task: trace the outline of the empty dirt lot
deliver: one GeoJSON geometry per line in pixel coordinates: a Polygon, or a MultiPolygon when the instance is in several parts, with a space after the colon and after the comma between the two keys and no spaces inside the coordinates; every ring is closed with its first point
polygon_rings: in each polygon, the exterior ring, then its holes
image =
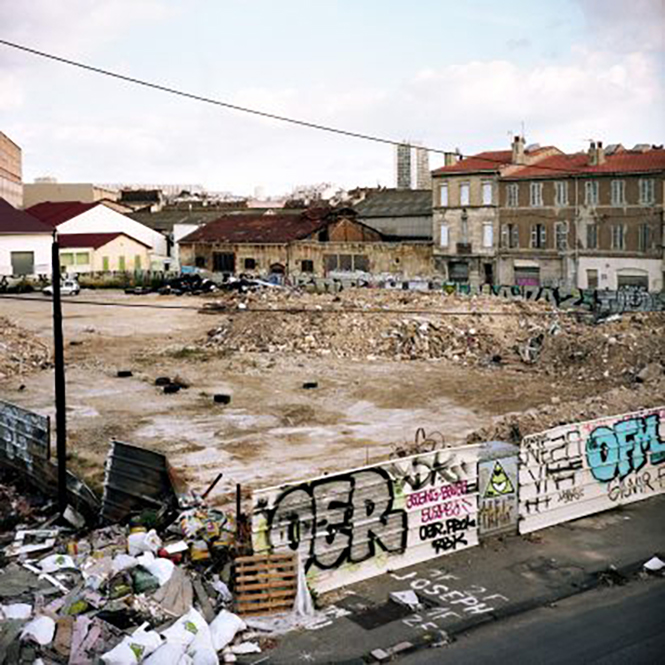
{"type": "MultiPolygon", "coordinates": [[[[634,375],[654,354],[650,347],[640,351],[618,380],[611,355],[612,374],[582,365],[553,375],[542,367],[521,363],[518,353],[492,347],[491,337],[483,342],[484,356],[416,359],[382,356],[342,357],[324,350],[294,353],[273,342],[263,350],[242,351],[242,338],[251,349],[259,336],[287,325],[281,333],[290,338],[310,331],[307,315],[272,312],[251,312],[259,296],[244,298],[245,309],[238,307],[240,296],[195,297],[133,296],[111,291],[85,291],[63,305],[66,349],[68,432],[72,468],[99,488],[103,475],[103,462],[112,438],[164,451],[196,489],[202,489],[221,471],[225,476],[214,493],[221,502],[239,482],[245,487],[259,487],[373,462],[412,442],[419,427],[450,444],[462,443],[473,431],[482,430],[485,436],[506,435],[506,423],[529,423],[530,429],[549,425],[585,410],[635,408],[664,398],[662,377],[636,385],[634,375]],[[190,386],[175,394],[165,394],[153,382],[161,376],[177,377],[190,386]],[[220,298],[228,311],[202,315],[198,308],[220,298]],[[231,394],[229,405],[214,403],[213,394],[231,394]],[[117,370],[132,370],[133,377],[118,379],[117,370]],[[233,326],[233,344],[224,341],[228,326],[233,326]],[[308,380],[319,383],[316,389],[303,389],[308,380]],[[222,338],[207,333],[223,329],[222,338]]],[[[0,398],[50,416],[54,413],[53,370],[21,367],[0,383],[0,398]]],[[[0,314],[51,346],[51,301],[38,295],[22,300],[0,300],[0,314]]],[[[663,347],[661,314],[640,323],[651,344],[663,347]]],[[[599,343],[586,342],[578,331],[570,331],[569,345],[579,343],[584,355],[604,353],[599,343]]],[[[329,305],[330,297],[292,295],[288,304],[329,305]]],[[[471,324],[456,317],[468,338],[480,336],[484,323],[477,317],[471,324]]],[[[495,317],[505,338],[513,326],[525,326],[519,316],[495,317]]],[[[335,335],[345,326],[349,349],[363,332],[339,318],[335,335]]],[[[619,342],[608,342],[608,349],[633,339],[609,329],[598,332],[606,341],[614,333],[619,342]]],[[[426,316],[435,323],[443,317],[426,316]]],[[[553,366],[562,359],[548,358],[553,366]]],[[[361,317],[382,316],[365,312],[361,317]]]]}

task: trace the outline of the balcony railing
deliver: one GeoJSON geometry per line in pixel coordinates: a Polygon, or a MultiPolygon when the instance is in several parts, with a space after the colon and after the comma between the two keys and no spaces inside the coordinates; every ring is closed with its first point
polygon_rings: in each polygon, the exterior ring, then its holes
{"type": "Polygon", "coordinates": [[[457,242],[456,247],[457,254],[471,254],[472,252],[472,244],[470,243],[461,243],[457,242]]]}

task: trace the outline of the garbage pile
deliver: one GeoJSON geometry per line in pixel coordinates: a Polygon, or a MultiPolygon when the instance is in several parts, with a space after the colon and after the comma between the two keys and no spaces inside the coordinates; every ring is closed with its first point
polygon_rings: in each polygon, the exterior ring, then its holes
{"type": "Polygon", "coordinates": [[[249,629],[245,621],[231,611],[233,599],[232,561],[241,550],[234,517],[199,500],[170,518],[156,508],[135,513],[123,523],[91,529],[69,508],[67,522],[58,516],[54,503],[17,485],[17,479],[2,471],[0,483],[0,665],[28,662],[83,664],[131,665],[212,664],[235,661],[244,654],[259,653],[264,632],[249,629]]]}
{"type": "Polygon", "coordinates": [[[17,375],[48,367],[50,359],[49,348],[34,335],[5,317],[0,316],[0,381],[17,375]]]}
{"type": "Polygon", "coordinates": [[[197,273],[185,273],[169,280],[166,285],[159,289],[158,293],[161,295],[198,295],[212,292],[217,288],[216,284],[212,280],[197,273]]]}

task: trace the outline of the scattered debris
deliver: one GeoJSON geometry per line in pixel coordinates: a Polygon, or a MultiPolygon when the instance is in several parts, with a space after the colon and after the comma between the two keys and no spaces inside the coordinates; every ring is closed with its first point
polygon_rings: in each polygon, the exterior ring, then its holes
{"type": "Polygon", "coordinates": [[[229,404],[231,401],[231,395],[220,393],[213,395],[213,399],[215,403],[224,404],[229,404]]]}
{"type": "Polygon", "coordinates": [[[120,378],[128,378],[133,376],[133,372],[129,370],[118,370],[117,373],[117,377],[120,378]]]}
{"type": "Polygon", "coordinates": [[[307,382],[303,383],[303,389],[314,389],[318,388],[318,382],[312,381],[311,382],[307,382]]]}
{"type": "Polygon", "coordinates": [[[0,316],[0,382],[16,375],[23,375],[36,370],[47,368],[50,364],[50,354],[49,347],[41,341],[34,335],[5,317],[0,316]]]}
{"type": "Polygon", "coordinates": [[[657,556],[654,556],[642,566],[648,573],[662,576],[665,572],[665,562],[657,556]]]}

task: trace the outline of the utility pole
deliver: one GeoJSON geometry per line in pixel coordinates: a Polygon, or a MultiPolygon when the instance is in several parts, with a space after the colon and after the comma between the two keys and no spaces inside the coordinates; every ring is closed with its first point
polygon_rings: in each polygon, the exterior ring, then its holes
{"type": "Polygon", "coordinates": [[[66,447],[66,408],[65,385],[64,349],[61,301],[59,247],[56,232],[54,230],[52,248],[52,279],[53,301],[53,329],[55,373],[56,437],[58,489],[58,505],[61,516],[63,516],[68,504],[67,497],[66,447]]]}

